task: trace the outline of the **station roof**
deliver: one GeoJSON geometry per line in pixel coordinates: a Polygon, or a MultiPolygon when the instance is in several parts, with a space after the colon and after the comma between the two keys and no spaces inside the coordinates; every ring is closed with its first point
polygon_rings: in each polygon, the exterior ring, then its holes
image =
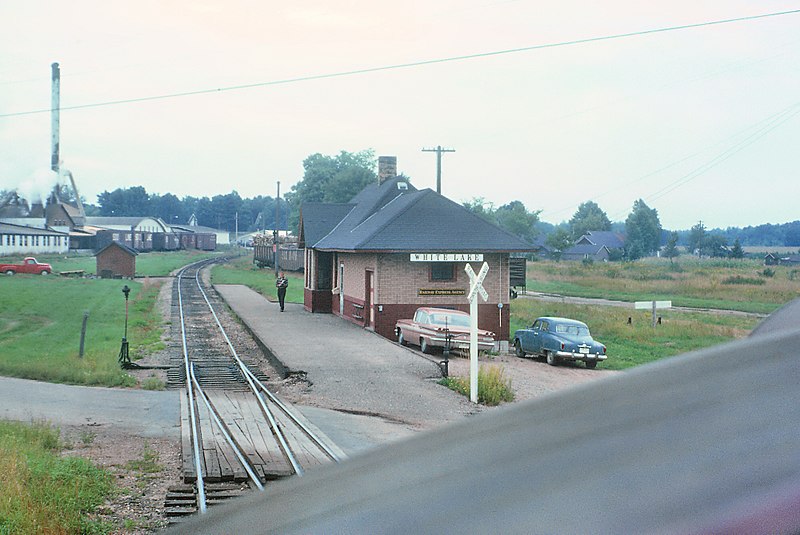
{"type": "Polygon", "coordinates": [[[534,246],[489,222],[460,205],[429,189],[416,190],[405,177],[399,176],[387,180],[380,184],[370,184],[347,204],[328,208],[314,207],[311,212],[329,210],[327,219],[313,217],[302,222],[307,246],[318,250],[396,252],[526,252],[535,250],[534,246]],[[346,209],[346,213],[327,233],[322,234],[331,223],[332,218],[346,209]],[[317,240],[313,239],[319,234],[324,236],[317,240]]]}

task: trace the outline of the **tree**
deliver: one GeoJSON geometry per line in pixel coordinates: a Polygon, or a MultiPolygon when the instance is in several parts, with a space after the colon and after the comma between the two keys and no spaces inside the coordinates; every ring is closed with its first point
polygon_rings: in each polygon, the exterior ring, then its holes
{"type": "Polygon", "coordinates": [[[160,218],[168,224],[186,223],[190,214],[187,214],[184,204],[178,197],[170,193],[164,195],[152,194],[150,197],[153,215],[160,218]]]}
{"type": "Polygon", "coordinates": [[[365,150],[355,153],[343,151],[335,157],[317,153],[309,156],[303,161],[304,175],[300,181],[291,187],[291,191],[287,192],[286,199],[291,208],[291,213],[289,223],[292,228],[296,230],[299,222],[299,210],[301,205],[306,202],[347,202],[365,186],[372,181],[376,181],[377,177],[374,171],[376,164],[373,150],[365,150]]]}
{"type": "Polygon", "coordinates": [[[539,211],[528,211],[522,202],[515,200],[494,210],[492,203],[486,201],[482,198],[473,198],[472,200],[462,203],[464,207],[489,222],[532,244],[539,232],[537,227],[539,222],[539,211]]]}
{"type": "Polygon", "coordinates": [[[706,229],[702,221],[700,221],[691,228],[688,238],[688,246],[690,253],[694,254],[695,252],[699,252],[703,246],[706,239],[706,229]]]}
{"type": "Polygon", "coordinates": [[[377,178],[376,174],[372,170],[361,167],[346,167],[333,175],[326,186],[323,200],[326,202],[339,203],[347,202],[356,195],[368,185],[375,182],[377,178]]]}
{"type": "Polygon", "coordinates": [[[677,248],[677,244],[679,237],[677,232],[673,231],[670,235],[668,239],[665,247],[663,252],[664,256],[670,259],[670,263],[673,263],[673,259],[680,254],[677,248]]]}
{"type": "Polygon", "coordinates": [[[593,201],[588,201],[581,204],[568,223],[571,231],[573,240],[577,240],[589,231],[607,231],[611,230],[611,222],[604,211],[593,201]]]}
{"type": "Polygon", "coordinates": [[[137,186],[126,189],[119,188],[111,192],[105,191],[98,195],[98,202],[102,216],[148,216],[153,215],[150,202],[150,198],[145,189],[141,186],[137,186]]]}
{"type": "Polygon", "coordinates": [[[547,246],[551,249],[553,258],[559,260],[565,250],[570,248],[573,244],[570,231],[566,228],[562,227],[558,227],[555,231],[548,236],[545,242],[547,246]]]}
{"type": "Polygon", "coordinates": [[[705,237],[700,247],[701,256],[721,257],[725,257],[729,255],[727,244],[727,240],[723,235],[717,234],[707,234],[705,237]]]}
{"type": "Polygon", "coordinates": [[[639,199],[634,202],[632,211],[626,220],[625,225],[627,238],[626,239],[626,257],[631,260],[635,260],[644,256],[651,254],[659,248],[661,235],[661,225],[659,220],[657,211],[648,207],[642,199],[639,199]]]}
{"type": "Polygon", "coordinates": [[[734,242],[733,246],[728,255],[732,258],[740,259],[744,258],[744,252],[739,239],[737,238],[734,242]]]}
{"type": "Polygon", "coordinates": [[[490,222],[494,224],[497,224],[496,212],[491,202],[487,201],[482,197],[476,197],[469,201],[462,202],[462,205],[470,211],[490,222]]]}
{"type": "Polygon", "coordinates": [[[497,209],[496,214],[496,218],[499,226],[514,235],[529,243],[533,242],[538,233],[536,226],[538,222],[540,211],[528,211],[522,202],[515,200],[508,204],[504,205],[497,209]]]}

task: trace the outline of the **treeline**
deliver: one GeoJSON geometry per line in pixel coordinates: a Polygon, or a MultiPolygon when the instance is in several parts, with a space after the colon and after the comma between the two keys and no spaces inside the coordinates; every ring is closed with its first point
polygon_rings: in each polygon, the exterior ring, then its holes
{"type": "MultiPolygon", "coordinates": [[[[270,196],[243,198],[235,191],[209,198],[187,196],[180,199],[172,194],[148,194],[142,186],[105,191],[98,196],[96,206],[86,206],[89,215],[120,216],[155,216],[171,224],[186,223],[194,213],[200,225],[231,231],[235,230],[237,223],[240,232],[279,228],[297,232],[301,204],[308,202],[346,203],[367,185],[376,181],[377,158],[371,149],[353,153],[344,151],[335,156],[312,154],[303,161],[304,175],[280,200],[280,220],[276,226],[275,215],[276,199],[270,196]]],[[[740,228],[706,229],[702,221],[689,230],[670,230],[662,228],[657,211],[649,207],[639,198],[624,222],[611,222],[605,212],[593,200],[582,203],[569,221],[555,225],[539,220],[540,210],[529,210],[518,199],[497,207],[481,198],[462,203],[466,208],[531,243],[546,244],[550,250],[563,251],[587,231],[610,230],[626,236],[625,257],[632,259],[652,253],[669,242],[692,249],[702,249],[707,253],[720,254],[736,246],[779,246],[800,247],[800,221],[782,224],[765,224],[740,228]]]]}
{"type": "MultiPolygon", "coordinates": [[[[199,225],[233,232],[238,228],[241,233],[275,228],[276,206],[275,198],[268,196],[259,196],[252,198],[243,198],[235,191],[225,195],[217,195],[210,198],[187,196],[180,199],[171,193],[163,194],[149,194],[142,186],[103,192],[98,196],[98,206],[87,208],[87,215],[112,216],[146,216],[157,217],[169,224],[186,224],[194,213],[199,225]]],[[[289,207],[285,199],[280,199],[278,229],[286,229],[289,218],[289,207]]]]}

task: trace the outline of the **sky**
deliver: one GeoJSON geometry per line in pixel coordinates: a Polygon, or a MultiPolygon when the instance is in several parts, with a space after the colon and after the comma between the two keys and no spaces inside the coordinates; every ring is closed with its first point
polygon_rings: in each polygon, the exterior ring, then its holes
{"type": "Polygon", "coordinates": [[[664,229],[687,229],[701,220],[710,229],[799,220],[800,176],[800,12],[665,31],[656,30],[798,10],[800,1],[764,0],[603,0],[516,0],[296,1],[248,0],[205,1],[30,0],[0,3],[0,155],[0,189],[40,190],[50,181],[51,63],[58,62],[61,70],[61,166],[73,174],[80,194],[93,204],[100,192],[142,185],[149,193],[213,197],[236,190],[242,197],[275,196],[280,181],[281,196],[303,177],[302,161],[310,155],[366,150],[397,157],[398,169],[419,189],[436,187],[436,154],[421,150],[438,146],[456,150],[442,155],[442,194],[459,203],[480,198],[497,207],[517,199],[550,224],[569,220],[582,202],[595,201],[613,221],[624,221],[637,198],[657,210],[664,229]]]}

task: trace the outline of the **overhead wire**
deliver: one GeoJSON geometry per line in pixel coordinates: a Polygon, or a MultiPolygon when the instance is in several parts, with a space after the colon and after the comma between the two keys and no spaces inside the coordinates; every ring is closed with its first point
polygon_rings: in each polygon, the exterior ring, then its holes
{"type": "MultiPolygon", "coordinates": [[[[800,102],[797,102],[761,122],[767,122],[754,132],[717,155],[713,158],[649,195],[644,196],[643,200],[650,202],[654,201],[681,187],[732,157],[737,153],[746,148],[796,116],[800,113],[800,102]]],[[[620,212],[615,217],[621,217],[625,214],[620,212]]]]}
{"type": "MultiPolygon", "coordinates": [[[[593,37],[508,49],[395,64],[322,74],[310,75],[292,78],[214,88],[194,90],[172,93],[68,106],[61,106],[61,110],[74,110],[144,102],[158,100],[249,89],[263,87],[350,76],[452,62],[552,48],[606,41],[660,33],[763,19],[800,13],[800,9],[688,24],[593,37]]],[[[0,118],[49,113],[51,108],[14,112],[0,114],[0,118]]]]}
{"type": "MultiPolygon", "coordinates": [[[[800,106],[800,100],[787,107],[719,141],[650,172],[606,190],[598,194],[593,195],[586,201],[594,201],[649,178],[660,174],[670,169],[693,159],[716,146],[725,144],[747,134],[745,138],[736,142],[710,161],[696,168],[690,173],[684,175],[669,185],[683,180],[699,170],[704,168],[711,162],[734,149],[741,150],[759,138],[789,119],[799,111],[792,114],[791,110],[800,106]],[[759,136],[749,143],[742,145],[755,136],[759,136]],[[781,124],[775,124],[779,120],[781,124]]],[[[571,210],[573,205],[544,211],[551,216],[571,210]]],[[[663,190],[659,190],[649,196],[645,196],[646,200],[654,200],[660,197],[655,196],[663,190]]]]}

